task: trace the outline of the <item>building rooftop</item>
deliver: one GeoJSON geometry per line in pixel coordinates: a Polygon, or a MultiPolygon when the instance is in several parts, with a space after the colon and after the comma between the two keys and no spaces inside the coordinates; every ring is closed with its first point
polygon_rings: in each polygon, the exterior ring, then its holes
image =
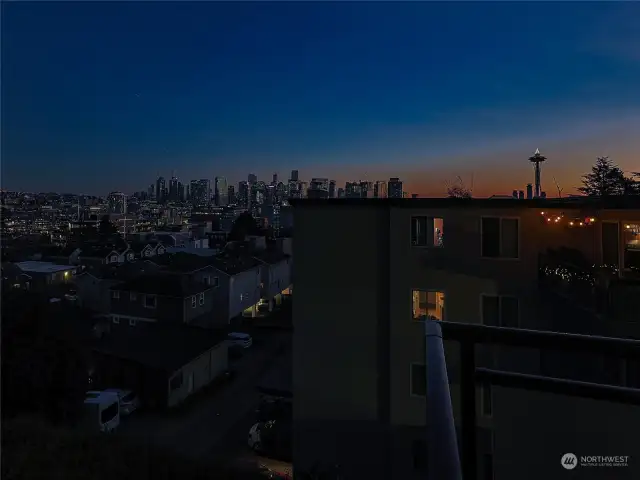
{"type": "Polygon", "coordinates": [[[576,197],[537,199],[491,198],[473,198],[469,199],[455,198],[404,198],[400,199],[392,198],[379,199],[371,198],[310,199],[290,199],[291,204],[296,207],[305,206],[349,206],[393,208],[482,208],[491,209],[514,208],[531,208],[554,209],[569,208],[578,209],[582,208],[597,209],[640,209],[640,196],[623,196],[602,198],[581,196],[576,197]]]}
{"type": "Polygon", "coordinates": [[[254,257],[263,262],[269,264],[276,264],[285,260],[290,256],[277,249],[266,248],[268,249],[255,251],[253,253],[254,257]]]}
{"type": "Polygon", "coordinates": [[[213,267],[220,271],[229,275],[234,275],[260,266],[262,262],[252,256],[247,252],[225,252],[209,259],[213,267]]]}
{"type": "Polygon", "coordinates": [[[199,283],[193,282],[188,282],[183,276],[164,273],[151,273],[138,276],[122,283],[119,283],[111,287],[111,290],[124,291],[182,298],[204,292],[212,287],[199,283]]]}
{"type": "Polygon", "coordinates": [[[50,262],[36,261],[24,261],[16,263],[16,264],[22,271],[32,273],[53,273],[71,270],[78,268],[70,265],[65,265],[55,264],[50,262]]]}
{"type": "Polygon", "coordinates": [[[178,252],[176,253],[168,253],[150,258],[149,261],[159,266],[165,267],[169,271],[179,273],[187,273],[199,270],[206,267],[210,264],[209,259],[206,257],[185,252],[178,252]]]}
{"type": "Polygon", "coordinates": [[[101,265],[93,267],[87,267],[83,273],[84,274],[89,274],[97,278],[107,280],[117,280],[126,281],[143,274],[157,271],[158,267],[145,260],[139,260],[141,261],[129,262],[122,264],[115,264],[101,265]]]}
{"type": "Polygon", "coordinates": [[[142,329],[130,329],[107,334],[95,344],[94,350],[116,357],[133,361],[139,364],[172,372],[177,370],[215,346],[226,340],[226,333],[219,331],[186,325],[171,326],[157,325],[152,328],[142,329]]]}

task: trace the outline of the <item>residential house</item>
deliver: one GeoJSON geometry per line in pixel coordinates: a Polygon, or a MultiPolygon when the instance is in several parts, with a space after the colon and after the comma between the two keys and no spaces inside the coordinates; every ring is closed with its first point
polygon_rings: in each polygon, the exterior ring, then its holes
{"type": "MultiPolygon", "coordinates": [[[[160,408],[177,406],[190,396],[223,374],[228,369],[228,358],[226,333],[187,325],[168,325],[164,324],[145,329],[131,329],[125,332],[121,329],[113,328],[93,344],[94,355],[91,369],[95,378],[94,383],[95,388],[106,388],[113,387],[130,389],[136,392],[145,406],[160,408]]],[[[159,306],[164,303],[159,299],[159,306]]]]}
{"type": "Polygon", "coordinates": [[[273,309],[274,304],[279,305],[282,301],[283,295],[289,294],[289,289],[291,285],[291,273],[290,257],[275,248],[265,249],[253,251],[253,256],[263,264],[261,283],[261,301],[267,305],[268,311],[273,309]]]}
{"type": "Polygon", "coordinates": [[[165,252],[165,248],[160,241],[151,240],[147,242],[132,242],[128,245],[132,253],[133,252],[135,259],[143,259],[159,255],[163,255],[165,252]]]}
{"type": "Polygon", "coordinates": [[[24,274],[28,276],[29,288],[35,290],[47,290],[51,291],[51,289],[60,286],[73,284],[78,267],[71,265],[62,265],[49,262],[35,261],[24,261],[15,264],[24,274]]]}
{"type": "Polygon", "coordinates": [[[87,308],[97,313],[104,315],[108,315],[110,311],[111,301],[111,287],[115,285],[142,275],[152,273],[158,271],[159,267],[153,263],[142,260],[123,264],[117,263],[112,263],[105,265],[88,265],[75,279],[76,288],[80,303],[87,308]]]}
{"type": "Polygon", "coordinates": [[[111,287],[110,316],[113,324],[125,328],[140,328],[154,324],[206,324],[211,327],[211,319],[214,301],[214,287],[188,278],[190,277],[163,272],[142,275],[111,287]]]}
{"type": "Polygon", "coordinates": [[[227,251],[214,257],[208,258],[211,265],[219,274],[219,287],[216,298],[215,313],[219,323],[231,324],[240,320],[243,314],[255,316],[261,297],[262,271],[263,263],[246,252],[231,252],[227,251]]]}
{"type": "MultiPolygon", "coordinates": [[[[341,464],[344,477],[424,479],[426,430],[426,382],[424,320],[429,319],[531,329],[560,329],[568,315],[586,319],[589,313],[576,309],[553,312],[546,303],[548,294],[539,287],[540,257],[548,249],[568,245],[584,252],[595,264],[616,263],[620,277],[632,275],[628,245],[634,245],[631,235],[622,240],[625,227],[640,224],[640,207],[613,201],[603,204],[492,199],[476,200],[440,199],[331,200],[293,200],[296,230],[294,273],[297,297],[293,303],[294,467],[305,471],[319,461],[341,464]]],[[[478,471],[484,471],[485,478],[512,479],[560,478],[560,456],[567,452],[610,451],[631,452],[640,419],[637,410],[578,399],[557,399],[488,386],[478,386],[478,471]],[[597,418],[593,432],[584,428],[597,418]]],[[[539,350],[477,348],[477,365],[539,375],[547,362],[539,350]]],[[[459,428],[460,395],[459,352],[456,343],[444,342],[454,414],[459,428]]],[[[627,324],[614,326],[605,323],[610,332],[634,328],[627,324]]],[[[579,371],[579,361],[570,364],[579,371]]]]}
{"type": "Polygon", "coordinates": [[[104,247],[97,247],[93,248],[81,248],[80,260],[82,264],[86,265],[89,264],[105,265],[112,264],[120,264],[134,260],[134,252],[127,247],[118,248],[104,247]]]}

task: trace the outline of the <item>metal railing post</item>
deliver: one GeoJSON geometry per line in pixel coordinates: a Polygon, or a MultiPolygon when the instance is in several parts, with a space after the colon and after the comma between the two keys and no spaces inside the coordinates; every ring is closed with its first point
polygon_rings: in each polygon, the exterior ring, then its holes
{"type": "Polygon", "coordinates": [[[447,370],[443,344],[442,331],[438,321],[425,320],[425,340],[426,350],[425,354],[427,395],[426,409],[427,429],[427,479],[462,480],[460,462],[447,370]]]}
{"type": "Polygon", "coordinates": [[[477,477],[476,473],[477,463],[477,437],[476,414],[476,389],[475,366],[475,343],[471,340],[464,340],[460,342],[460,384],[461,406],[462,452],[463,476],[464,480],[475,480],[477,477]]]}

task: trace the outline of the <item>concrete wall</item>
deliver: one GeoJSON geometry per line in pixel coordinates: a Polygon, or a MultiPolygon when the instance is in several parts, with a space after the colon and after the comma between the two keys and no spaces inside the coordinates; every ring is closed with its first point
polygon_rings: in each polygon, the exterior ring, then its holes
{"type": "Polygon", "coordinates": [[[210,350],[183,367],[172,375],[167,383],[168,393],[168,407],[175,406],[182,402],[188,397],[207,385],[225,371],[228,367],[228,348],[226,342],[222,342],[210,350]],[[170,389],[171,378],[182,373],[183,377],[182,386],[174,390],[170,389]]]}
{"type": "Polygon", "coordinates": [[[378,260],[387,261],[387,252],[377,230],[386,228],[384,215],[373,209],[361,209],[354,211],[348,207],[325,209],[309,207],[295,210],[296,237],[294,274],[297,282],[293,308],[294,333],[293,352],[294,424],[294,454],[295,468],[306,469],[317,461],[342,464],[347,471],[358,466],[352,473],[361,478],[385,478],[377,460],[385,457],[384,428],[380,421],[379,389],[380,385],[378,339],[380,316],[386,317],[387,312],[381,312],[377,300],[388,295],[380,290],[381,283],[388,281],[388,277],[383,278],[378,260]]]}

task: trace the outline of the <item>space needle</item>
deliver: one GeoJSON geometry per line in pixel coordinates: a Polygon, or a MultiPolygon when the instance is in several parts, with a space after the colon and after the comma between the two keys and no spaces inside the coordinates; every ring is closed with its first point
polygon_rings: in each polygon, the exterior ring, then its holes
{"type": "Polygon", "coordinates": [[[535,180],[535,189],[534,198],[540,198],[541,194],[541,163],[546,161],[546,157],[540,154],[539,149],[536,150],[533,156],[529,157],[529,161],[534,164],[535,180]]]}

